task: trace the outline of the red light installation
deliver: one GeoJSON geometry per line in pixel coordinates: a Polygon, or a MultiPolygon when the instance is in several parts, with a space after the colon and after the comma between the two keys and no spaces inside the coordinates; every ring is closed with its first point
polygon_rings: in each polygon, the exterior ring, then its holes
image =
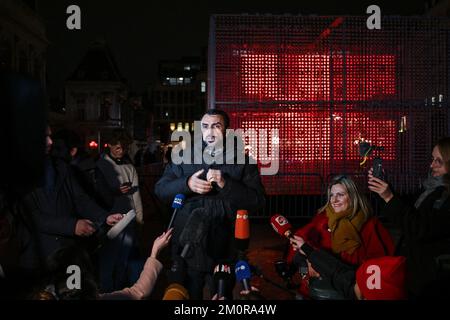
{"type": "Polygon", "coordinates": [[[290,101],[330,101],[330,81],[333,81],[335,95],[334,100],[344,100],[344,86],[346,90],[346,101],[352,101],[374,99],[391,95],[395,95],[396,91],[395,73],[396,69],[396,60],[394,55],[348,55],[344,57],[342,54],[325,55],[315,54],[282,54],[278,55],[272,54],[253,54],[243,53],[241,57],[240,73],[243,94],[250,98],[262,101],[267,100],[290,101]],[[344,60],[345,66],[346,80],[344,81],[344,60]],[[333,65],[333,77],[329,70],[333,65]]]}

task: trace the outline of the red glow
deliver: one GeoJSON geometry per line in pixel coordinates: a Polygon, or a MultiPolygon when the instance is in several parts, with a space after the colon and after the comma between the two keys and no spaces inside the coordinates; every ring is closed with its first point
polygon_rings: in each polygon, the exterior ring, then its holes
{"type": "Polygon", "coordinates": [[[375,99],[396,94],[396,60],[394,55],[378,55],[334,54],[330,55],[316,54],[261,54],[245,53],[240,56],[241,62],[240,66],[241,80],[244,95],[248,98],[260,100],[297,101],[329,101],[331,91],[335,100],[342,100],[353,101],[375,99]],[[333,81],[333,91],[330,90],[330,81],[333,81]],[[332,68],[334,75],[329,75],[332,68]]]}
{"type": "MultiPolygon", "coordinates": [[[[397,125],[394,120],[373,119],[368,113],[356,112],[346,112],[346,123],[347,137],[344,144],[343,135],[344,120],[342,113],[334,113],[332,122],[328,112],[290,112],[252,113],[251,119],[243,118],[239,126],[245,130],[252,129],[256,130],[267,129],[269,134],[271,129],[279,129],[280,160],[289,160],[293,164],[312,163],[316,161],[344,160],[343,150],[345,145],[347,151],[346,160],[357,160],[361,159],[358,146],[354,143],[360,138],[364,138],[379,146],[384,146],[383,159],[388,160],[394,160],[397,129],[397,125]],[[333,152],[331,152],[331,122],[333,126],[333,152]]],[[[255,145],[259,142],[255,138],[248,142],[255,145]]],[[[274,157],[270,156],[260,159],[265,161],[274,157]]],[[[251,156],[257,156],[250,151],[251,156]]],[[[271,155],[270,148],[267,153],[271,155]]]]}
{"type": "Polygon", "coordinates": [[[98,143],[95,141],[93,140],[89,142],[89,147],[90,149],[94,149],[98,148],[98,143]]]}

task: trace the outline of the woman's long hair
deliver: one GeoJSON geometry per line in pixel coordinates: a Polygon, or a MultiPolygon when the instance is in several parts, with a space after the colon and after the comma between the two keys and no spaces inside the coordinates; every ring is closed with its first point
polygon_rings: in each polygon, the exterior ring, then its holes
{"type": "Polygon", "coordinates": [[[367,199],[360,191],[354,181],[350,178],[344,175],[339,175],[334,177],[329,184],[327,190],[327,201],[325,205],[321,208],[320,208],[318,212],[322,212],[330,205],[331,193],[331,189],[333,185],[339,184],[343,185],[347,192],[350,198],[349,206],[352,213],[350,217],[351,219],[358,211],[362,211],[364,215],[368,218],[371,214],[371,208],[367,199]]]}

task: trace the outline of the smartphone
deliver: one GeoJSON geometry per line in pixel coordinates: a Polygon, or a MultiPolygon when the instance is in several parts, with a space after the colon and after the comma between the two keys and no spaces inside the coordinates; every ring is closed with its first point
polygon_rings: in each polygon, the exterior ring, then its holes
{"type": "Polygon", "coordinates": [[[384,178],[383,174],[382,165],[382,158],[380,157],[375,157],[373,161],[373,176],[377,178],[382,179],[384,178]]]}

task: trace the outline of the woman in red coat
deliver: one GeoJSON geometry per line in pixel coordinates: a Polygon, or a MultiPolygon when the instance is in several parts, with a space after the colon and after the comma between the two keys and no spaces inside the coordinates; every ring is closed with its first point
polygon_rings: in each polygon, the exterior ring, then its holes
{"type": "MultiPolygon", "coordinates": [[[[306,225],[294,232],[315,249],[328,249],[345,263],[357,266],[361,264],[366,260],[379,257],[393,255],[394,251],[394,244],[390,234],[376,217],[371,217],[370,207],[365,196],[361,194],[353,180],[346,176],[341,175],[333,178],[328,187],[327,194],[327,203],[319,209],[317,215],[306,225]]],[[[291,245],[287,258],[288,262],[292,262],[295,252],[291,245]]],[[[303,281],[301,293],[306,294],[307,277],[303,281]]],[[[309,266],[309,274],[314,273],[313,269],[309,266]]]]}

